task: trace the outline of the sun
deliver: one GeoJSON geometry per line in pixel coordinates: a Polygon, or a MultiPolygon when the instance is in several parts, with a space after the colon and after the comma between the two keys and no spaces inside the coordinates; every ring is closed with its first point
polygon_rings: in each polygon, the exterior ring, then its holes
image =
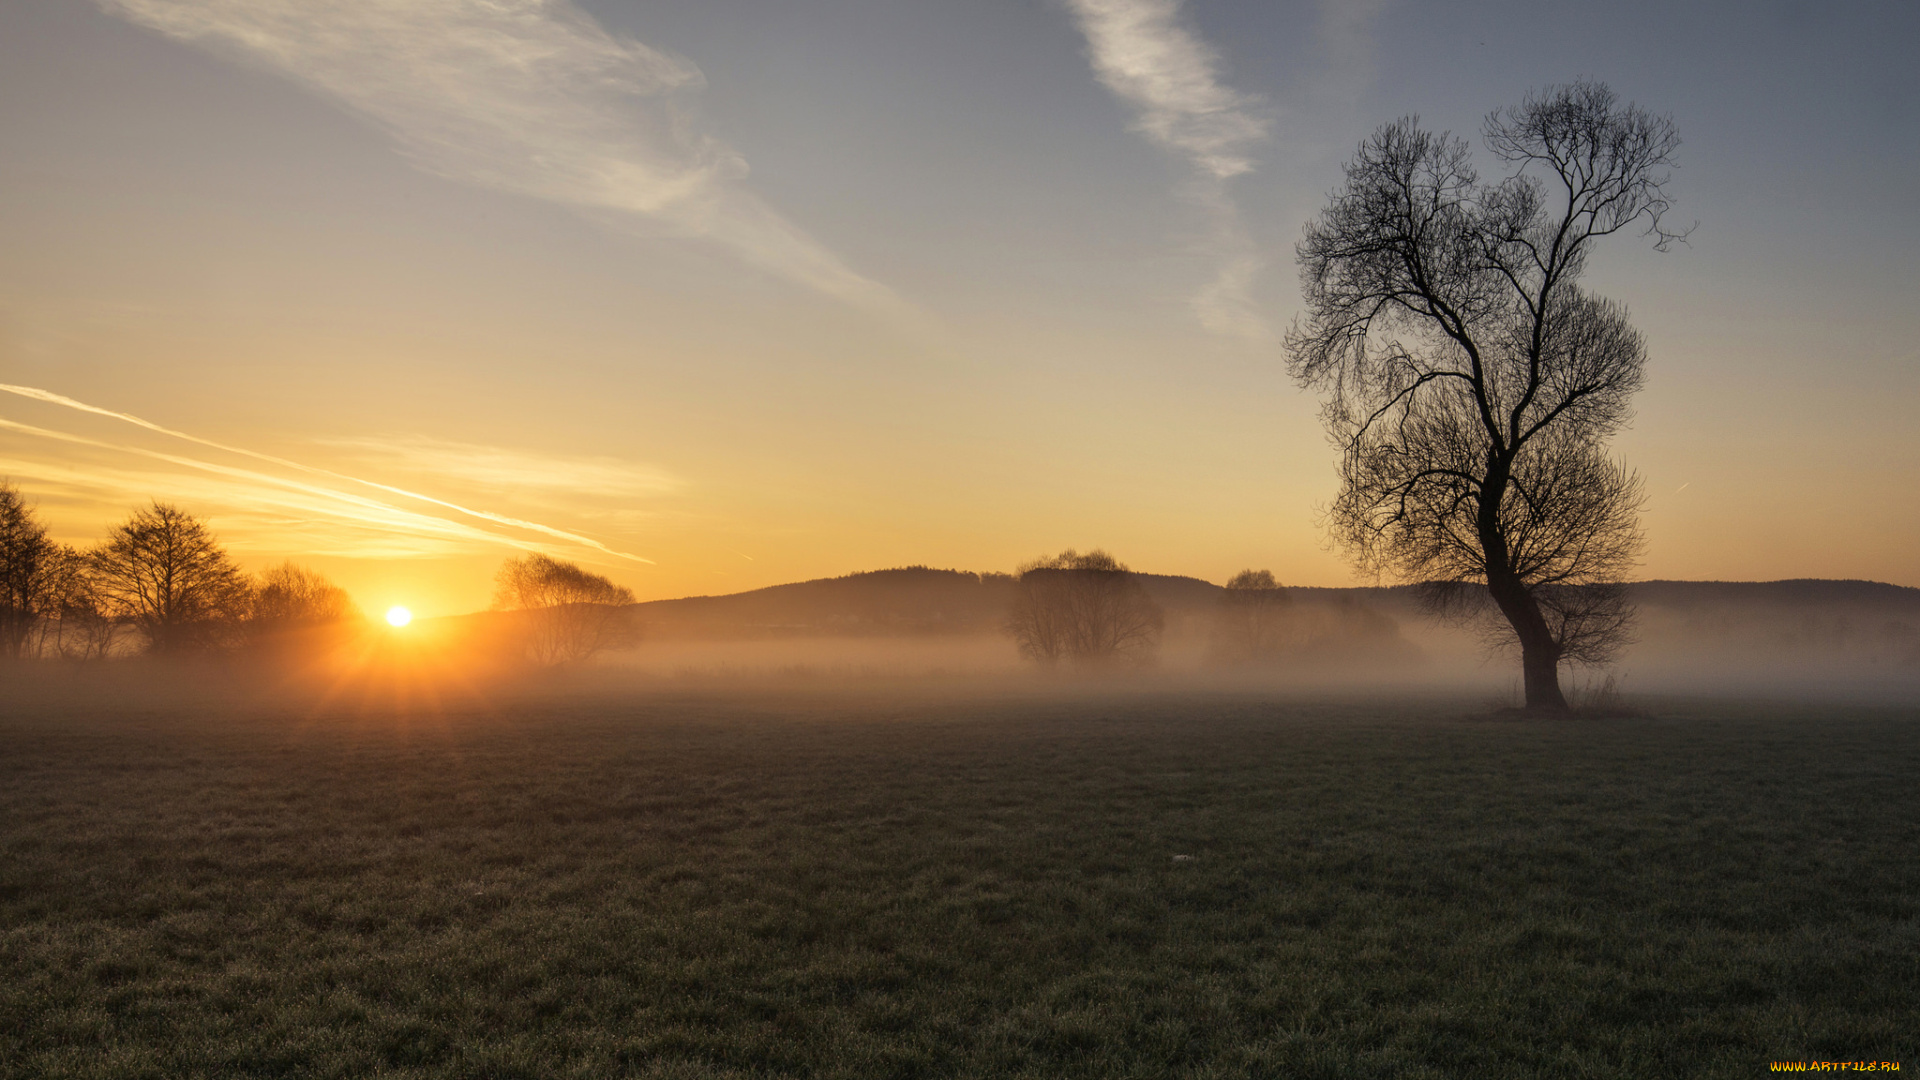
{"type": "Polygon", "coordinates": [[[413,617],[411,611],[403,606],[392,606],[386,613],[385,618],[388,624],[394,627],[405,627],[411,622],[413,617]]]}

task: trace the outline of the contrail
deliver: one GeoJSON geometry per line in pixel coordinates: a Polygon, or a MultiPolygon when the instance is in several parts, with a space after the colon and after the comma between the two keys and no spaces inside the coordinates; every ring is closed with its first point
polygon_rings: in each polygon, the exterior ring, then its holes
{"type": "MultiPolygon", "coordinates": [[[[99,407],[41,389],[0,383],[0,390],[26,398],[115,419],[178,439],[331,479],[357,484],[424,502],[496,524],[535,531],[617,557],[656,566],[654,560],[613,549],[598,540],[539,523],[475,509],[405,489],[210,440],[154,423],[130,414],[99,407]]],[[[59,436],[43,429],[30,429],[36,432],[59,436]]],[[[25,425],[7,423],[9,427],[26,429],[25,425]]]]}
{"type": "Polygon", "coordinates": [[[379,526],[391,530],[433,534],[505,544],[527,550],[540,550],[542,545],[501,536],[467,525],[410,511],[375,499],[248,469],[214,463],[134,446],[113,443],[0,418],[0,428],[76,445],[125,453],[263,485],[277,487],[347,504],[362,511],[362,517],[318,506],[318,512],[335,514],[364,527],[379,526]],[[373,514],[377,513],[399,520],[387,520],[373,514]]]}

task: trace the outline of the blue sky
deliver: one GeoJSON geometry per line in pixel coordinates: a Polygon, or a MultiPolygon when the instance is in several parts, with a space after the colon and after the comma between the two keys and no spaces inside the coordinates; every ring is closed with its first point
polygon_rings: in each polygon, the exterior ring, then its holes
{"type": "Polygon", "coordinates": [[[483,603],[492,565],[530,545],[591,564],[649,597],[714,592],[911,562],[999,570],[1046,550],[1103,545],[1140,568],[1220,579],[1250,565],[1308,585],[1353,580],[1315,524],[1334,478],[1312,397],[1287,381],[1277,337],[1299,308],[1291,246],[1361,137],[1407,112],[1471,137],[1485,113],[1554,82],[1593,77],[1680,125],[1679,219],[1701,222],[1688,245],[1663,255],[1622,237],[1595,261],[1587,284],[1628,304],[1651,346],[1650,383],[1617,450],[1649,480],[1647,577],[1868,577],[1920,586],[1919,316],[1915,313],[1920,15],[1912,5],[1262,4],[1191,1],[518,3],[232,0],[13,0],[0,20],[0,383],[48,391],[220,444],[211,447],[40,399],[0,394],[0,466],[70,541],[87,542],[149,495],[205,513],[248,562],[311,562],[376,603],[454,610],[483,603]]]}

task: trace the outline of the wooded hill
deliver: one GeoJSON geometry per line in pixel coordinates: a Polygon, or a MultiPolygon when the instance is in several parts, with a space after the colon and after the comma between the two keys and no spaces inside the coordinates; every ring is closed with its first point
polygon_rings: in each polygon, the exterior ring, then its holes
{"type": "MultiPolygon", "coordinates": [[[[1013,577],[916,566],[805,581],[732,594],[646,602],[634,609],[650,639],[719,639],[792,636],[869,636],[997,633],[1005,618],[1014,585],[1013,577]]],[[[1647,633],[1779,645],[1852,641],[1910,650],[1920,664],[1920,589],[1866,581],[1801,579],[1771,582],[1647,581],[1630,586],[1647,633]]],[[[1399,622],[1424,621],[1410,586],[1341,588],[1289,588],[1295,605],[1370,613],[1399,622]]],[[[1213,616],[1224,588],[1186,575],[1139,574],[1146,591],[1166,612],[1170,633],[1213,616]]]]}

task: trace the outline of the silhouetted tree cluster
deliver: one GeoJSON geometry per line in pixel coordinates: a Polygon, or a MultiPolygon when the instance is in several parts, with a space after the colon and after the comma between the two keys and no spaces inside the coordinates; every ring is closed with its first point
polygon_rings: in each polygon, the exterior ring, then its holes
{"type": "Polygon", "coordinates": [[[1300,672],[1330,666],[1402,664],[1416,660],[1419,652],[1400,634],[1398,624],[1387,615],[1350,596],[1302,602],[1279,584],[1268,570],[1245,570],[1234,576],[1222,591],[1210,638],[1210,663],[1234,667],[1288,667],[1300,672]]]}
{"type": "Polygon", "coordinates": [[[233,644],[248,613],[251,596],[249,582],[203,523],[171,505],[157,502],[136,512],[91,554],[96,587],[110,609],[118,613],[140,634],[153,654],[173,655],[233,644]]]}
{"type": "Polygon", "coordinates": [[[38,657],[78,660],[100,660],[112,655],[128,629],[103,595],[90,553],[65,545],[56,545],[31,654],[38,657]]]}
{"type": "Polygon", "coordinates": [[[267,648],[297,648],[316,631],[363,620],[363,615],[348,593],[319,574],[289,561],[265,571],[254,583],[246,626],[246,638],[251,645],[267,648]]]}
{"type": "Polygon", "coordinates": [[[1024,657],[1048,665],[1070,662],[1083,665],[1142,664],[1149,660],[1159,645],[1164,619],[1162,611],[1147,594],[1134,573],[1107,553],[1096,549],[1083,555],[1069,549],[1056,556],[1042,558],[1019,567],[1007,627],[1024,657]]]}
{"type": "Polygon", "coordinates": [[[1229,664],[1268,662],[1279,658],[1298,643],[1291,598],[1270,571],[1248,569],[1236,574],[1225,586],[1214,632],[1213,650],[1215,659],[1229,664]]]}
{"type": "Polygon", "coordinates": [[[134,642],[150,655],[175,656],[269,640],[288,631],[345,622],[359,616],[347,594],[315,573],[288,563],[254,580],[238,568],[205,524],[176,507],[158,502],[137,510],[96,548],[86,551],[53,542],[12,485],[0,483],[0,656],[7,658],[101,659],[134,642]]]}
{"type": "Polygon", "coordinates": [[[519,644],[526,658],[540,667],[582,662],[603,650],[633,643],[639,635],[630,608],[635,601],[630,590],[572,564],[538,553],[504,562],[496,577],[495,610],[517,613],[519,644]]]}
{"type": "Polygon", "coordinates": [[[1545,712],[1567,708],[1557,679],[1560,661],[1604,662],[1627,641],[1630,607],[1619,585],[1641,550],[1639,479],[1607,454],[1607,441],[1630,417],[1629,401],[1641,385],[1646,349],[1622,307],[1577,286],[1596,240],[1638,227],[1661,248],[1682,235],[1665,227],[1667,173],[1679,142],[1672,120],[1623,103],[1604,85],[1583,82],[1554,88],[1485,119],[1484,142],[1512,172],[1496,182],[1482,182],[1463,140],[1425,130],[1412,117],[1386,125],[1361,144],[1342,185],[1298,247],[1308,315],[1288,335],[1289,368],[1301,383],[1326,392],[1325,421],[1341,453],[1341,490],[1329,513],[1332,531],[1366,570],[1441,584],[1429,596],[1442,611],[1489,614],[1521,651],[1527,706],[1545,712]]]}
{"type": "Polygon", "coordinates": [[[42,611],[46,608],[50,577],[59,547],[47,538],[45,526],[38,523],[12,484],[0,483],[0,657],[16,660],[22,656],[42,611]]]}

